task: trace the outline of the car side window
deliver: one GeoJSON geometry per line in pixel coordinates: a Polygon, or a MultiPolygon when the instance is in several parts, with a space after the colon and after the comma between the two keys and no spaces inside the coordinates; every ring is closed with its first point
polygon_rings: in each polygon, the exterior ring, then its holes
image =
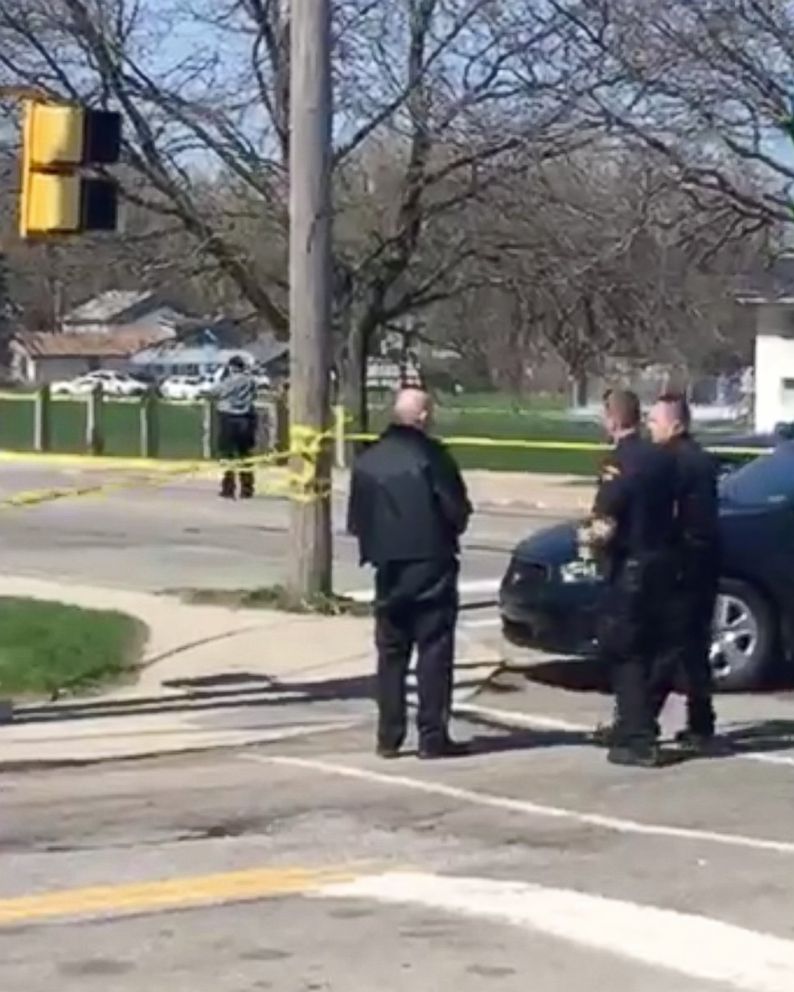
{"type": "Polygon", "coordinates": [[[752,462],[724,478],[721,485],[721,494],[725,499],[738,505],[753,506],[794,504],[794,442],[784,442],[772,454],[759,457],[752,462]]]}

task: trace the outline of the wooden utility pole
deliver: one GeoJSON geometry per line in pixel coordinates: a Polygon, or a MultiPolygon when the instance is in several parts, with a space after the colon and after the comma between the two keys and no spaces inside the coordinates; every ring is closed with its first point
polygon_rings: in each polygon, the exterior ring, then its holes
{"type": "MultiPolygon", "coordinates": [[[[331,323],[331,174],[332,108],[330,57],[331,21],[331,0],[291,0],[290,195],[290,420],[292,444],[315,443],[319,433],[325,434],[330,428],[329,364],[331,323]]],[[[332,591],[331,496],[331,445],[323,442],[314,484],[292,504],[289,588],[294,597],[304,598],[332,591]]],[[[306,471],[307,460],[295,458],[296,471],[306,471]]]]}

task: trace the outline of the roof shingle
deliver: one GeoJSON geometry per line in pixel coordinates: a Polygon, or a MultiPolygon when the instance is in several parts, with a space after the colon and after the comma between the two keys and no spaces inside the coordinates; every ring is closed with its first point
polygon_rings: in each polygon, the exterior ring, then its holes
{"type": "Polygon", "coordinates": [[[15,335],[13,340],[33,357],[107,357],[128,357],[163,340],[170,334],[162,328],[157,328],[123,330],[113,333],[102,333],[74,335],[43,332],[20,332],[15,335]]]}

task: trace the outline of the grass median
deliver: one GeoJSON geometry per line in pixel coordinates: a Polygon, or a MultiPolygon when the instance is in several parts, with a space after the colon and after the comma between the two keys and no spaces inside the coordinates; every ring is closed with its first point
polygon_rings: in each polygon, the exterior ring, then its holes
{"type": "Polygon", "coordinates": [[[146,626],[134,618],[118,612],[87,610],[54,602],[0,597],[0,697],[23,698],[57,697],[89,692],[131,678],[141,659],[147,635],[146,626]]]}

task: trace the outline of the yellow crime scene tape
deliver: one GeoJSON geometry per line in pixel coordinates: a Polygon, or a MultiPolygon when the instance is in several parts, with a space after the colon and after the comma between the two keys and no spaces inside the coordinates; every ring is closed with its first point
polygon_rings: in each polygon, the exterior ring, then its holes
{"type": "MultiPolygon", "coordinates": [[[[543,450],[597,452],[609,452],[613,446],[604,442],[570,442],[546,440],[533,440],[454,436],[439,438],[447,447],[480,447],[525,450],[543,450]]],[[[707,447],[712,454],[747,456],[752,457],[770,453],[773,449],[768,447],[760,448],[738,447],[707,447]]],[[[371,433],[345,434],[345,441],[356,443],[369,443],[377,440],[378,435],[371,433]]]]}
{"type": "MultiPolygon", "coordinates": [[[[63,499],[103,496],[126,489],[166,486],[181,478],[205,476],[223,471],[253,471],[264,468],[283,468],[283,475],[258,488],[259,493],[306,504],[330,498],[331,483],[318,481],[318,462],[336,436],[333,430],[321,431],[308,426],[294,425],[290,429],[290,444],[287,450],[258,455],[242,460],[168,460],[68,454],[38,454],[22,452],[0,451],[0,463],[37,462],[42,465],[80,468],[86,470],[115,470],[142,473],[133,477],[90,485],[24,491],[0,500],[0,508],[9,509],[34,506],[63,499]]],[[[606,452],[612,448],[609,444],[594,442],[574,442],[453,436],[440,439],[449,447],[508,449],[529,451],[606,452]]],[[[772,448],[714,447],[707,449],[716,454],[753,457],[771,452],[772,448]]],[[[344,433],[344,441],[351,443],[368,443],[376,440],[379,435],[372,433],[344,433]]]]}
{"type": "Polygon", "coordinates": [[[194,461],[117,458],[104,456],[36,454],[4,451],[0,453],[0,463],[36,462],[48,466],[75,467],[97,471],[105,469],[128,470],[143,473],[134,477],[89,485],[70,487],[58,487],[20,492],[0,500],[0,509],[30,507],[69,498],[96,497],[127,489],[168,486],[178,479],[226,471],[255,471],[260,468],[284,468],[282,478],[271,480],[260,492],[289,499],[294,502],[309,503],[329,498],[331,490],[330,482],[318,482],[318,463],[328,443],[333,440],[333,432],[293,424],[290,430],[290,449],[238,460],[194,461]]]}

